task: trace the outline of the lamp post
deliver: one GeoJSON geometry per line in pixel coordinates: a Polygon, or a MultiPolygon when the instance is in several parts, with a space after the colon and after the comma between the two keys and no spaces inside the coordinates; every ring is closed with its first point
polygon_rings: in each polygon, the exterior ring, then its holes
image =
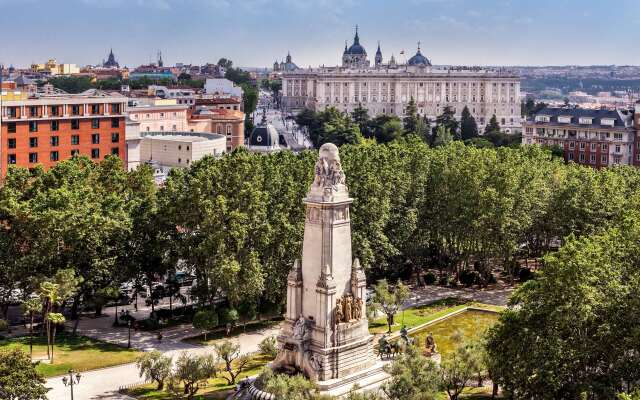
{"type": "Polygon", "coordinates": [[[64,385],[70,387],[71,395],[71,400],[75,399],[74,398],[74,393],[73,389],[74,385],[78,385],[80,381],[81,375],[80,373],[76,373],[74,376],[74,371],[71,369],[68,371],[69,377],[65,376],[62,379],[64,385]]]}
{"type": "Polygon", "coordinates": [[[132,320],[134,319],[130,314],[129,310],[121,310],[121,315],[120,319],[125,321],[127,322],[128,332],[128,339],[127,348],[131,348],[131,332],[132,320]]]}

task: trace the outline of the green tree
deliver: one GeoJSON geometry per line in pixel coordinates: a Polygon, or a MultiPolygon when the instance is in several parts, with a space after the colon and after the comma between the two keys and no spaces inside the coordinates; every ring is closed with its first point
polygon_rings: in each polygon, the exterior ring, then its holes
{"type": "Polygon", "coordinates": [[[435,137],[433,143],[434,147],[445,146],[453,141],[453,137],[450,130],[444,125],[439,125],[435,132],[435,137]]]}
{"type": "Polygon", "coordinates": [[[136,361],[136,365],[139,370],[139,376],[142,377],[144,376],[146,381],[155,381],[157,384],[157,390],[163,390],[165,381],[171,376],[172,362],[172,358],[164,355],[158,351],[154,350],[143,354],[136,361]]]}
{"type": "Polygon", "coordinates": [[[54,77],[49,79],[48,82],[56,88],[60,89],[68,93],[74,93],[72,94],[80,93],[92,88],[91,78],[87,76],[61,76],[59,77],[54,77]]]}
{"type": "Polygon", "coordinates": [[[386,372],[392,377],[383,385],[382,389],[387,398],[391,400],[434,400],[438,398],[440,378],[438,367],[434,361],[423,356],[417,348],[411,346],[390,365],[385,367],[386,372]]]}
{"type": "Polygon", "coordinates": [[[490,330],[487,348],[493,378],[517,398],[539,399],[558,398],[613,398],[620,390],[620,382],[637,382],[640,377],[640,364],[635,354],[639,353],[636,328],[627,322],[640,314],[640,305],[632,294],[640,281],[638,250],[640,235],[640,226],[637,222],[637,214],[633,212],[627,222],[601,233],[580,238],[570,236],[559,252],[548,254],[544,259],[544,269],[538,278],[526,283],[511,296],[509,309],[501,315],[499,323],[490,330]]]}
{"type": "Polygon", "coordinates": [[[66,320],[62,313],[48,313],[47,320],[52,327],[51,340],[50,349],[51,347],[50,358],[50,362],[53,363],[54,359],[54,349],[55,341],[57,326],[64,324],[66,320]]]}
{"type": "Polygon", "coordinates": [[[224,58],[220,58],[217,63],[217,65],[226,69],[229,69],[233,68],[233,63],[231,60],[224,58]]]}
{"type": "Polygon", "coordinates": [[[494,114],[491,118],[489,122],[486,126],[484,132],[485,135],[501,133],[501,129],[499,123],[498,123],[496,115],[494,114]]]}
{"type": "Polygon", "coordinates": [[[369,127],[370,118],[368,113],[368,109],[363,107],[361,103],[356,107],[351,114],[351,117],[354,123],[358,125],[360,131],[365,138],[372,138],[372,132],[370,132],[369,127]]]}
{"type": "Polygon", "coordinates": [[[419,132],[418,130],[420,126],[420,118],[417,113],[417,109],[415,101],[413,97],[411,97],[409,102],[406,107],[405,111],[405,115],[403,119],[403,126],[405,134],[414,134],[412,135],[422,136],[422,132],[419,132]]]}
{"type": "Polygon", "coordinates": [[[216,312],[209,310],[200,310],[194,315],[192,323],[194,328],[203,330],[204,334],[205,342],[207,339],[207,333],[219,325],[218,315],[216,312]]]}
{"type": "Polygon", "coordinates": [[[390,287],[387,281],[384,279],[379,281],[374,287],[374,294],[373,301],[375,306],[380,308],[387,317],[388,331],[390,334],[391,328],[394,324],[394,316],[401,308],[409,296],[410,293],[408,287],[399,281],[394,287],[390,287]]]}
{"type": "Polygon", "coordinates": [[[8,400],[46,400],[48,389],[44,387],[45,380],[35,369],[36,364],[32,363],[28,355],[17,349],[6,351],[0,351],[0,398],[8,400]]]}
{"type": "Polygon", "coordinates": [[[29,317],[29,354],[32,358],[33,350],[33,329],[34,321],[36,314],[42,311],[42,303],[41,299],[37,298],[31,298],[22,303],[22,310],[25,315],[29,317]]]}
{"type": "Polygon", "coordinates": [[[262,340],[259,345],[259,349],[261,353],[269,357],[274,358],[276,357],[278,352],[277,343],[275,336],[269,336],[262,340]]]}
{"type": "Polygon", "coordinates": [[[229,341],[225,341],[214,345],[213,346],[218,356],[224,364],[222,377],[226,380],[228,385],[234,385],[238,376],[239,376],[246,367],[250,360],[249,356],[240,354],[240,345],[229,341]]]}
{"type": "Polygon", "coordinates": [[[459,123],[455,117],[455,113],[453,109],[449,106],[445,106],[441,114],[436,117],[435,125],[433,128],[433,133],[437,138],[437,131],[440,126],[443,126],[448,129],[452,136],[456,140],[460,139],[459,134],[459,123]]]}
{"type": "Polygon", "coordinates": [[[379,143],[387,143],[397,139],[401,137],[405,131],[403,131],[403,127],[400,121],[396,118],[390,119],[380,126],[378,130],[376,130],[376,138],[379,143]]]}
{"type": "Polygon", "coordinates": [[[460,129],[461,139],[466,141],[474,138],[478,137],[478,127],[474,117],[470,112],[468,107],[466,106],[462,109],[460,124],[460,129]]]}
{"type": "Polygon", "coordinates": [[[463,391],[468,385],[471,380],[481,367],[481,361],[476,349],[472,344],[462,342],[461,334],[454,332],[454,342],[458,343],[454,352],[443,359],[440,366],[440,379],[442,387],[446,392],[450,400],[457,400],[463,391]]]}
{"type": "Polygon", "coordinates": [[[176,394],[180,392],[179,383],[183,384],[182,392],[186,395],[189,400],[193,398],[200,388],[204,386],[209,378],[216,376],[218,370],[217,365],[217,361],[214,356],[210,354],[192,355],[186,352],[182,352],[177,359],[175,365],[174,370],[168,382],[168,389],[176,394]]]}
{"type": "Polygon", "coordinates": [[[302,375],[295,375],[291,376],[284,374],[275,374],[271,369],[266,368],[258,379],[265,391],[275,396],[275,398],[285,400],[314,400],[319,398],[316,393],[316,387],[314,383],[302,375]]]}

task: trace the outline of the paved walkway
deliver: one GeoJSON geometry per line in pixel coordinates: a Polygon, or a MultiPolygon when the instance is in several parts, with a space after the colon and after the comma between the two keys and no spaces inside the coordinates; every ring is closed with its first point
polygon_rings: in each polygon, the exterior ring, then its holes
{"type": "MultiPolygon", "coordinates": [[[[75,387],[75,400],[121,400],[130,398],[117,393],[118,387],[142,382],[134,363],[83,373],[80,385],[75,387]]],[[[163,330],[163,340],[159,342],[154,332],[132,332],[132,347],[146,351],[158,350],[175,358],[182,350],[193,354],[211,352],[212,348],[183,342],[182,339],[198,335],[200,333],[189,325],[185,325],[163,330]]],[[[455,297],[495,305],[506,305],[513,288],[509,287],[499,287],[488,290],[466,289],[454,289],[435,286],[427,286],[414,289],[410,298],[405,307],[423,305],[449,297],[455,297]]],[[[85,318],[80,321],[78,330],[80,334],[121,345],[127,345],[127,328],[112,328],[114,308],[108,308],[104,311],[107,316],[99,318],[85,318]]],[[[258,345],[265,337],[278,334],[279,328],[275,327],[258,331],[242,334],[230,340],[240,344],[242,353],[254,352],[258,350],[258,345]]],[[[69,389],[62,384],[61,377],[47,380],[47,387],[52,388],[47,397],[51,400],[66,400],[70,398],[69,389]]],[[[148,310],[141,308],[134,316],[143,317],[148,310]]]]}
{"type": "MultiPolygon", "coordinates": [[[[118,387],[140,383],[144,378],[140,378],[135,363],[118,366],[82,373],[81,384],[74,387],[74,400],[95,400],[130,399],[117,393],[118,387]]],[[[156,332],[132,331],[131,342],[133,348],[145,351],[158,350],[175,359],[183,350],[193,354],[200,354],[214,351],[211,346],[203,346],[182,342],[183,339],[199,335],[200,331],[195,329],[190,325],[184,325],[163,330],[163,341],[158,341],[156,332]]],[[[79,334],[105,341],[126,346],[127,340],[127,328],[112,328],[114,308],[108,308],[104,310],[106,316],[98,318],[89,318],[81,319],[78,329],[79,334]]],[[[253,332],[245,333],[229,339],[240,344],[240,352],[247,353],[258,351],[258,345],[264,338],[278,333],[280,327],[274,327],[253,332]]],[[[70,396],[70,389],[64,386],[60,377],[48,379],[46,386],[52,389],[48,394],[49,400],[68,400],[70,396]]],[[[146,311],[140,310],[138,314],[142,315],[146,311]]]]}
{"type": "Polygon", "coordinates": [[[406,308],[431,303],[445,298],[452,297],[493,305],[506,306],[509,298],[515,287],[507,286],[497,286],[491,289],[485,289],[481,290],[469,288],[450,288],[432,285],[413,289],[410,298],[404,307],[406,308]]]}

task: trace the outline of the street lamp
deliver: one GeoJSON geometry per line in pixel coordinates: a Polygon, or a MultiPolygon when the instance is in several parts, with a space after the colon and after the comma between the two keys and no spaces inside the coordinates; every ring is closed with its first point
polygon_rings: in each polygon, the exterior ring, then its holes
{"type": "Polygon", "coordinates": [[[71,400],[75,399],[74,398],[74,394],[73,389],[74,385],[78,385],[80,381],[81,375],[80,373],[76,373],[74,377],[74,372],[71,368],[68,372],[69,373],[69,377],[63,376],[62,381],[65,387],[68,386],[70,387],[71,395],[71,400]]]}
{"type": "Polygon", "coordinates": [[[131,348],[131,331],[132,321],[135,317],[131,316],[129,310],[121,310],[121,315],[120,319],[123,320],[127,321],[128,333],[128,341],[127,348],[131,348]]]}

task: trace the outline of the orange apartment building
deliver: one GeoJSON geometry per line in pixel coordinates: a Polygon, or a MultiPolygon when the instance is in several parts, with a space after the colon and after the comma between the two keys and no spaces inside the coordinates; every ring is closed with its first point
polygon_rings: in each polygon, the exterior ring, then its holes
{"type": "Polygon", "coordinates": [[[0,173],[2,177],[6,176],[9,166],[14,165],[19,167],[32,168],[38,165],[48,168],[75,155],[86,155],[98,163],[108,155],[117,155],[126,162],[125,131],[125,116],[127,101],[125,96],[97,91],[80,94],[51,94],[30,96],[16,92],[3,91],[0,109],[0,173]]]}

